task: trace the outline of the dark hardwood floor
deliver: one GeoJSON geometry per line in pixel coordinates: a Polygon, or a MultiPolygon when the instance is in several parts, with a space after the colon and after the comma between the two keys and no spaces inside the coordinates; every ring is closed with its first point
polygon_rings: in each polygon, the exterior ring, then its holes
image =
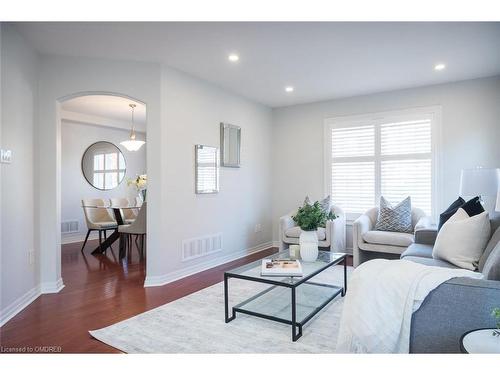
{"type": "MultiPolygon", "coordinates": [[[[68,353],[115,353],[119,351],[92,338],[87,331],[105,327],[164,304],[175,300],[222,281],[224,271],[274,253],[278,249],[272,248],[263,251],[159,287],[143,288],[145,274],[144,262],[140,261],[137,250],[133,249],[131,257],[119,262],[117,245],[105,255],[92,256],[89,251],[96,246],[95,241],[89,241],[84,255],[80,252],[81,242],[62,246],[62,274],[65,287],[60,293],[41,296],[0,329],[0,345],[4,348],[28,348],[53,347],[53,350],[68,353]]],[[[353,264],[351,258],[347,264],[353,264]]]]}

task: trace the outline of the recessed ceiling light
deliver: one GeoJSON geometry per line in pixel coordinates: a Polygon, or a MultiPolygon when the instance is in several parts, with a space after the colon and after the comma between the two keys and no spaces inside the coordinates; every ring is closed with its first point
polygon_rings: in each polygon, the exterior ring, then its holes
{"type": "Polygon", "coordinates": [[[294,87],[290,86],[286,86],[288,87],[285,87],[285,91],[288,92],[292,92],[294,91],[294,87]]]}
{"type": "Polygon", "coordinates": [[[446,67],[446,65],[442,63],[438,63],[440,64],[436,64],[434,67],[434,70],[439,71],[444,70],[446,67]]]}
{"type": "Polygon", "coordinates": [[[236,62],[239,61],[239,57],[238,55],[233,53],[234,54],[230,54],[228,57],[228,60],[232,62],[236,62]]]}

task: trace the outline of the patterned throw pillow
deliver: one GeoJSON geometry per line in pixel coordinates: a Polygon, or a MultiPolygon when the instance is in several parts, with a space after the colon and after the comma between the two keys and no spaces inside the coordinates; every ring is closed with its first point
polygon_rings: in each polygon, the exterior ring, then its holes
{"type": "Polygon", "coordinates": [[[413,229],[411,213],[411,197],[406,198],[394,207],[383,197],[381,197],[380,202],[379,214],[374,230],[409,233],[413,233],[413,229]]]}
{"type": "MultiPolygon", "coordinates": [[[[321,207],[323,211],[327,214],[330,212],[331,206],[331,198],[329,194],[328,196],[319,202],[321,207]]],[[[307,196],[306,195],[303,205],[308,205],[312,204],[309,197],[307,196]]]]}
{"type": "Polygon", "coordinates": [[[327,197],[320,201],[320,205],[321,205],[323,211],[327,214],[330,212],[331,206],[331,198],[329,194],[327,197]]]}

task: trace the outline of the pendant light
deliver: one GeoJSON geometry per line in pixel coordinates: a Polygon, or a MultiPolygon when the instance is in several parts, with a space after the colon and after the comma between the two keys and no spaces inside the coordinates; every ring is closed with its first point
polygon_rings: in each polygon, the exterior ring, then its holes
{"type": "Polygon", "coordinates": [[[135,128],[134,121],[134,111],[136,106],[137,105],[132,103],[128,105],[130,107],[132,112],[131,114],[132,122],[130,135],[130,139],[128,140],[122,141],[120,144],[124,146],[128,151],[136,151],[140,149],[145,142],[140,140],[136,140],[135,128]]]}

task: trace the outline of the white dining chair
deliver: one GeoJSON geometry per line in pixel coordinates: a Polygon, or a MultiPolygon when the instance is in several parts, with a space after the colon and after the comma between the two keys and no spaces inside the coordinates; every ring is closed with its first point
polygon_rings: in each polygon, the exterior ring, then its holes
{"type": "Polygon", "coordinates": [[[147,230],[146,220],[147,214],[147,204],[148,203],[144,202],[139,210],[136,220],[131,224],[119,225],[118,229],[119,233],[123,236],[121,240],[125,240],[125,248],[131,251],[132,241],[131,235],[137,235],[140,239],[140,245],[137,246],[139,253],[143,258],[144,254],[144,243],[145,237],[147,230]]]}
{"type": "Polygon", "coordinates": [[[102,245],[102,235],[103,233],[106,240],[107,236],[106,230],[116,229],[118,225],[112,214],[109,212],[109,201],[102,199],[84,199],[81,201],[86,223],[88,230],[81,251],[83,252],[90,233],[93,231],[99,231],[99,245],[102,245]]]}
{"type": "Polygon", "coordinates": [[[111,198],[110,203],[111,207],[120,207],[123,220],[125,224],[130,224],[134,222],[137,216],[138,212],[136,198],[132,199],[121,197],[119,198],[111,198]]]}

